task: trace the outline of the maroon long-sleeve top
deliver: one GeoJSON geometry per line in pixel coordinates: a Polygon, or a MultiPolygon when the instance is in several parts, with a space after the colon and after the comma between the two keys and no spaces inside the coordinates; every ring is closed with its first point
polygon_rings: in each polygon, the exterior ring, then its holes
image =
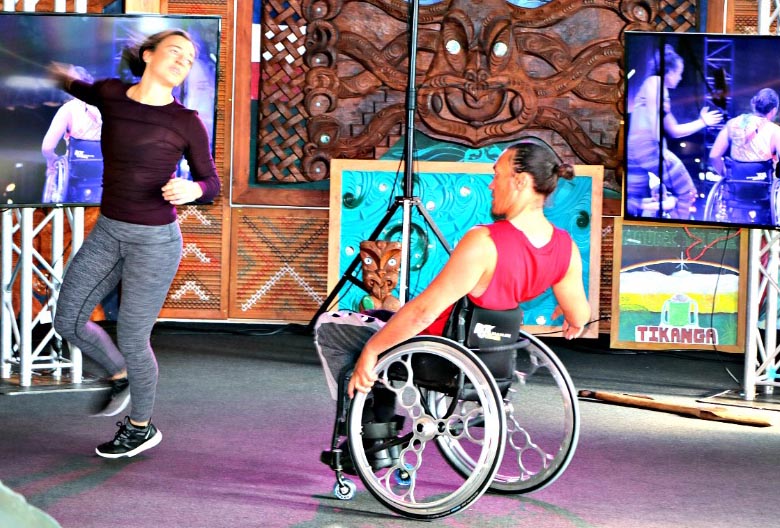
{"type": "Polygon", "coordinates": [[[163,198],[161,189],[174,174],[182,156],[186,157],[193,180],[201,186],[203,194],[199,201],[212,201],[220,191],[220,182],[211,153],[207,132],[196,111],[186,108],[177,101],[163,106],[154,106],[140,103],[129,98],[126,93],[130,86],[117,79],[108,79],[89,84],[74,79],[67,91],[79,99],[99,108],[103,121],[101,144],[104,168],[102,197],[100,206],[102,214],[112,219],[141,225],[165,225],[176,220],[176,208],[163,198]]]}

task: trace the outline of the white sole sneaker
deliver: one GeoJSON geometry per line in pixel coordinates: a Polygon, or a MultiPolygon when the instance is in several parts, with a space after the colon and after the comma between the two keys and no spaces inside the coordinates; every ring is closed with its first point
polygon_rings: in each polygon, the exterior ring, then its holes
{"type": "Polygon", "coordinates": [[[148,440],[134,449],[123,453],[103,453],[99,451],[99,447],[95,449],[96,454],[101,457],[111,459],[123,458],[125,457],[129,458],[141,453],[158,445],[162,439],[162,433],[158,429],[157,432],[148,440]]]}
{"type": "Polygon", "coordinates": [[[106,407],[97,413],[90,415],[93,417],[112,417],[124,411],[128,406],[131,399],[129,391],[128,389],[125,394],[110,401],[106,407]]]}

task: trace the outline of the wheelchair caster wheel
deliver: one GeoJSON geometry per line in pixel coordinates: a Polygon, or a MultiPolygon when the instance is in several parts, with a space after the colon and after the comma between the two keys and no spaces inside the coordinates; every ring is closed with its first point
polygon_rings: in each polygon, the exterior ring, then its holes
{"type": "Polygon", "coordinates": [[[349,479],[343,479],[342,483],[337,481],[334,487],[333,492],[335,497],[341,500],[351,500],[355,496],[356,490],[356,486],[354,482],[349,479]]]}
{"type": "Polygon", "coordinates": [[[404,487],[410,487],[412,482],[411,475],[408,470],[413,469],[413,465],[406,463],[406,469],[397,469],[394,473],[394,477],[397,484],[404,487]]]}

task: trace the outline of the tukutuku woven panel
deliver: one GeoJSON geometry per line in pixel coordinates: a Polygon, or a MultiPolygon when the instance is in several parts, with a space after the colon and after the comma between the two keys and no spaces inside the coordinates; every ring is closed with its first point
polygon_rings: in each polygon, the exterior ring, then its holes
{"type": "MultiPolygon", "coordinates": [[[[228,263],[223,262],[223,249],[227,242],[223,222],[224,212],[229,206],[228,201],[219,196],[212,205],[184,206],[178,207],[179,221],[183,238],[183,253],[179,269],[171,287],[160,317],[182,319],[192,318],[205,319],[224,319],[227,311],[227,300],[223,296],[224,285],[228,278],[228,263]]],[[[221,27],[217,92],[217,106],[215,111],[214,152],[215,162],[223,184],[223,195],[229,172],[229,153],[226,149],[226,135],[231,130],[225,124],[228,117],[225,113],[226,103],[229,99],[229,89],[224,72],[232,60],[232,17],[227,16],[229,12],[228,2],[224,0],[202,0],[197,2],[168,0],[168,14],[206,15],[221,15],[221,27]]]]}
{"type": "Polygon", "coordinates": [[[600,321],[598,322],[599,332],[609,334],[611,326],[611,316],[613,273],[614,229],[615,217],[605,216],[602,219],[601,255],[600,278],[600,299],[599,306],[600,312],[598,315],[600,321]]]}
{"type": "Polygon", "coordinates": [[[224,301],[221,295],[222,283],[227,277],[227,265],[222,260],[223,237],[222,232],[223,227],[221,218],[222,200],[218,200],[213,206],[192,206],[180,207],[178,220],[183,234],[183,247],[181,263],[166,300],[162,317],[174,315],[165,310],[176,310],[176,318],[183,318],[186,314],[181,310],[192,311],[192,318],[222,318],[224,315],[221,310],[224,301]]]}
{"type": "Polygon", "coordinates": [[[261,59],[260,71],[258,148],[256,182],[289,183],[307,181],[299,166],[306,135],[306,115],[303,104],[306,71],[303,58],[304,51],[305,21],[300,14],[300,2],[269,0],[263,2],[262,10],[261,59]]]}
{"type": "Polygon", "coordinates": [[[659,2],[659,11],[655,21],[657,31],[668,31],[681,32],[694,31],[698,28],[697,21],[697,1],[691,0],[663,0],[659,2]]]}
{"type": "MultiPolygon", "coordinates": [[[[756,0],[736,0],[734,3],[734,22],[733,32],[741,34],[758,34],[758,8],[756,0]]],[[[778,24],[778,16],[776,15],[770,20],[769,32],[776,35],[780,33],[780,27],[778,24]]],[[[770,3],[770,10],[774,11],[777,7],[777,1],[775,0],[770,3]]]]}
{"type": "Polygon", "coordinates": [[[327,294],[328,242],[328,211],[312,209],[234,209],[231,241],[230,292],[229,317],[237,319],[254,319],[270,321],[295,321],[308,322],[320,306],[327,294]]]}

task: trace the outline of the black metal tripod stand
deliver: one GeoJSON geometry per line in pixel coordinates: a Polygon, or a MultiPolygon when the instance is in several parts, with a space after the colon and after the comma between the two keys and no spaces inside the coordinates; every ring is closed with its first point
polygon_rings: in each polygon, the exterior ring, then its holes
{"type": "MultiPolygon", "coordinates": [[[[416,109],[416,63],[419,11],[419,0],[413,0],[409,5],[409,21],[410,28],[408,46],[409,53],[408,82],[406,97],[406,107],[407,113],[404,158],[403,196],[397,196],[385,215],[368,238],[374,241],[387,225],[398,209],[402,209],[401,261],[399,281],[399,298],[403,304],[407,299],[409,276],[409,248],[411,232],[411,216],[413,208],[419,212],[447,252],[451,253],[452,249],[428,212],[423,206],[419,197],[413,195],[414,116],[416,109]]],[[[361,261],[359,254],[353,260],[335,287],[321,305],[306,328],[311,332],[318,317],[328,309],[333,301],[347,282],[351,282],[365,290],[363,283],[354,277],[354,273],[361,261]]]]}

